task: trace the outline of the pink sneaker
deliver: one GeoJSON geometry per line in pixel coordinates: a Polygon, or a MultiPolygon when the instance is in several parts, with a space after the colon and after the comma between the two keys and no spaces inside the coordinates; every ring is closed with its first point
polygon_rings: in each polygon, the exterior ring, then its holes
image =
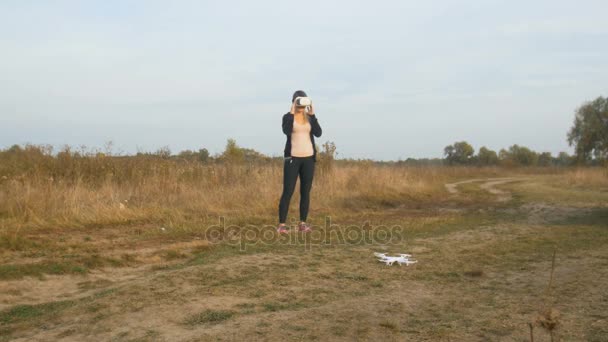
{"type": "Polygon", "coordinates": [[[277,233],[281,234],[285,234],[290,232],[289,231],[286,227],[285,225],[279,225],[277,228],[277,233]]]}
{"type": "Polygon", "coordinates": [[[298,227],[298,231],[307,233],[312,231],[312,230],[311,226],[306,223],[300,223],[298,227]]]}

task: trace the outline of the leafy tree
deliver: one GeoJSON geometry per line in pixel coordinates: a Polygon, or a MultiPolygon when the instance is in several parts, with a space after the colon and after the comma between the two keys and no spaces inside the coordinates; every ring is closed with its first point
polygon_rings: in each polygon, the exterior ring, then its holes
{"type": "Polygon", "coordinates": [[[560,152],[558,155],[553,161],[554,164],[560,166],[566,166],[571,165],[573,161],[573,157],[572,157],[565,152],[560,152]]]}
{"type": "Polygon", "coordinates": [[[265,161],[270,160],[270,158],[259,152],[253,149],[249,148],[241,148],[243,155],[244,160],[248,162],[265,161]]]}
{"type": "Polygon", "coordinates": [[[6,151],[10,153],[18,153],[22,151],[22,149],[20,145],[16,144],[14,144],[7,150],[6,151]]]}
{"type": "Polygon", "coordinates": [[[526,147],[515,144],[510,146],[508,150],[501,149],[499,153],[499,158],[503,164],[508,165],[515,165],[532,166],[537,164],[538,158],[538,154],[526,147]]]}
{"type": "Polygon", "coordinates": [[[457,142],[452,145],[449,145],[444,148],[444,153],[446,162],[450,165],[457,164],[470,164],[472,161],[474,153],[474,148],[469,144],[465,141],[460,141],[462,142],[457,142]]]}
{"type": "Polygon", "coordinates": [[[209,151],[205,148],[201,148],[203,149],[199,149],[198,154],[198,159],[203,163],[207,163],[209,160],[210,156],[209,151]]]}
{"type": "MultiPolygon", "coordinates": [[[[166,159],[171,157],[171,151],[168,145],[167,145],[158,149],[155,153],[155,155],[166,159]]],[[[111,147],[110,148],[106,147],[106,151],[111,151],[111,147]]],[[[106,144],[106,146],[112,146],[110,144],[106,144]]]]}
{"type": "Polygon", "coordinates": [[[496,152],[487,148],[484,146],[479,149],[479,150],[477,158],[478,158],[478,163],[481,165],[494,165],[498,164],[498,156],[496,152]]]}
{"type": "Polygon", "coordinates": [[[544,152],[538,155],[538,165],[541,166],[550,166],[552,163],[552,157],[550,152],[544,152]]]}
{"type": "Polygon", "coordinates": [[[606,159],[608,156],[608,99],[601,96],[596,99],[585,103],[577,109],[573,125],[568,133],[568,141],[570,146],[575,145],[575,154],[577,161],[582,162],[590,160],[592,155],[597,159],[606,159]]]}
{"type": "Polygon", "coordinates": [[[242,148],[238,146],[235,139],[229,138],[226,145],[225,149],[220,158],[221,159],[228,162],[233,162],[237,163],[244,162],[245,158],[245,153],[242,148]]]}
{"type": "Polygon", "coordinates": [[[405,160],[401,160],[401,159],[395,162],[396,165],[402,165],[427,166],[431,166],[435,165],[438,166],[443,164],[444,160],[441,158],[420,158],[418,159],[409,157],[405,160]]]}
{"type": "Polygon", "coordinates": [[[190,160],[194,159],[195,155],[195,154],[193,151],[189,150],[183,150],[178,153],[177,157],[183,159],[190,160]]]}

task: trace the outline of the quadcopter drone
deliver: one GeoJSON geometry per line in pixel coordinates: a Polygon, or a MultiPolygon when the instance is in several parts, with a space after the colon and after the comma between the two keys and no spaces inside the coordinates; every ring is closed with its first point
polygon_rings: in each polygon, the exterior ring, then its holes
{"type": "Polygon", "coordinates": [[[417,263],[417,260],[408,259],[411,257],[411,254],[400,254],[396,257],[388,256],[384,253],[374,253],[374,254],[378,259],[378,261],[383,262],[388,266],[392,266],[396,261],[400,266],[404,264],[407,266],[411,265],[409,264],[417,263]]]}

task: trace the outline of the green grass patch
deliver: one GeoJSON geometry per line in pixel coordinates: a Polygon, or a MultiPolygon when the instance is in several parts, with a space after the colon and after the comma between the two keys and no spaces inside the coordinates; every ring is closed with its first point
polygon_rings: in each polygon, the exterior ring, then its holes
{"type": "Polygon", "coordinates": [[[307,307],[304,303],[298,302],[279,303],[277,302],[267,302],[262,304],[264,311],[273,312],[288,310],[296,310],[298,309],[307,307]]]}
{"type": "Polygon", "coordinates": [[[566,257],[570,254],[586,250],[592,250],[600,248],[608,243],[608,238],[603,227],[575,226],[544,226],[534,235],[527,235],[516,238],[510,241],[498,241],[490,243],[477,252],[459,256],[459,262],[469,266],[484,269],[488,267],[495,267],[511,269],[519,269],[529,263],[550,260],[554,249],[557,249],[557,258],[566,257]]]}
{"type": "Polygon", "coordinates": [[[42,277],[45,274],[84,274],[88,272],[87,268],[77,264],[60,262],[42,262],[44,263],[22,264],[10,264],[0,265],[0,280],[20,279],[26,276],[42,277]]]}
{"type": "Polygon", "coordinates": [[[77,255],[62,255],[62,260],[48,261],[36,263],[14,264],[8,264],[0,265],[0,280],[20,279],[27,276],[42,278],[46,274],[56,275],[69,274],[86,274],[89,269],[97,268],[106,266],[117,267],[123,266],[127,263],[123,260],[105,257],[96,254],[83,256],[77,255]]]}
{"type": "Polygon", "coordinates": [[[395,323],[387,321],[382,321],[384,322],[379,323],[380,326],[387,329],[394,331],[398,330],[397,329],[397,325],[395,323]]]}
{"type": "Polygon", "coordinates": [[[573,225],[590,226],[600,226],[604,228],[608,228],[608,208],[594,208],[587,212],[582,212],[575,215],[569,216],[556,223],[556,224],[569,226],[573,225]]]}
{"type": "Polygon", "coordinates": [[[77,302],[70,300],[66,300],[33,305],[18,305],[4,311],[0,312],[0,322],[5,323],[5,324],[37,318],[46,315],[56,313],[70,307],[74,306],[77,302]]]}
{"type": "Polygon", "coordinates": [[[21,234],[11,234],[7,232],[0,234],[0,249],[15,251],[23,251],[31,249],[36,249],[41,247],[39,244],[25,237],[21,234]]]}
{"type": "Polygon", "coordinates": [[[588,189],[569,186],[564,186],[564,184],[539,182],[532,183],[526,182],[512,185],[513,190],[521,196],[522,200],[526,202],[541,202],[559,205],[571,205],[600,206],[608,202],[608,192],[603,191],[598,191],[598,189],[588,189]]]}
{"type": "Polygon", "coordinates": [[[177,250],[168,250],[163,252],[162,256],[165,260],[169,261],[178,259],[182,259],[187,258],[187,255],[177,250]]]}
{"type": "MultiPolygon", "coordinates": [[[[86,297],[75,300],[70,300],[56,301],[31,305],[27,304],[19,305],[0,311],[0,323],[8,325],[30,321],[34,322],[43,319],[47,319],[58,314],[67,309],[83,303],[89,305],[97,299],[102,298],[115,293],[116,289],[106,289],[86,297]]],[[[3,327],[1,329],[10,330],[10,327],[3,327]]]]}
{"type": "Polygon", "coordinates": [[[225,310],[210,310],[208,309],[187,318],[184,323],[191,326],[203,324],[216,324],[227,320],[231,318],[235,315],[235,311],[225,310]]]}
{"type": "Polygon", "coordinates": [[[342,279],[346,279],[356,281],[366,281],[370,279],[366,276],[361,274],[350,274],[338,273],[336,276],[337,278],[342,279]]]}

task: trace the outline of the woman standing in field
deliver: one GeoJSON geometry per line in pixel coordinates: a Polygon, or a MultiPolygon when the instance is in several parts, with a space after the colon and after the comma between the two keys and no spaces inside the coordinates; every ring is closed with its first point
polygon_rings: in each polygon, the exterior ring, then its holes
{"type": "Polygon", "coordinates": [[[316,149],[314,137],[321,137],[322,131],[315,114],[312,102],[305,92],[301,90],[297,90],[292,97],[291,111],[283,115],[282,122],[282,129],[287,138],[284,151],[284,167],[283,190],[279,205],[279,224],[277,228],[278,233],[289,233],[285,224],[287,217],[290,202],[295,186],[298,174],[300,178],[300,222],[297,230],[304,232],[311,232],[311,227],[306,222],[309,206],[310,196],[316,160],[316,149]]]}

